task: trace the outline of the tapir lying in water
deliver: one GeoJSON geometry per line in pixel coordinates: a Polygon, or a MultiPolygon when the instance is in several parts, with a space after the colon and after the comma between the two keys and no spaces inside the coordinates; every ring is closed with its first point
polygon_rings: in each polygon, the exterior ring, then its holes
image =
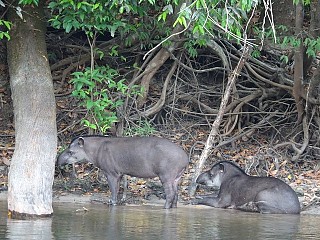
{"type": "Polygon", "coordinates": [[[219,208],[234,208],[249,211],[257,211],[262,213],[287,214],[300,214],[300,204],[297,195],[291,187],[279,179],[272,177],[260,177],[250,176],[237,166],[231,162],[227,161],[223,161],[216,164],[209,170],[199,175],[196,181],[197,183],[209,186],[221,188],[217,196],[207,195],[199,198],[194,201],[195,204],[201,204],[219,208]]]}
{"type": "Polygon", "coordinates": [[[178,195],[178,183],[188,164],[189,160],[187,154],[179,147],[175,144],[165,139],[157,137],[131,137],[117,138],[101,136],[82,136],[74,139],[66,150],[61,153],[58,158],[58,165],[69,164],[79,162],[87,161],[92,163],[103,171],[106,176],[111,192],[111,204],[117,204],[117,199],[121,177],[125,174],[136,177],[147,178],[159,177],[163,185],[166,197],[165,208],[177,207],[178,195]]]}

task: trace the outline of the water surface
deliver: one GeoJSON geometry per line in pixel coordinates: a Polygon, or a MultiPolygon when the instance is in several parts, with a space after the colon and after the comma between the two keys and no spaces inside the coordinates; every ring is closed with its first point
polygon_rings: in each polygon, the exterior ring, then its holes
{"type": "Polygon", "coordinates": [[[235,239],[239,240],[244,239],[320,239],[320,217],[316,215],[265,215],[257,213],[249,213],[233,210],[229,210],[199,207],[195,206],[181,206],[176,209],[166,210],[159,206],[123,206],[109,207],[105,205],[95,204],[88,204],[58,203],[54,204],[54,215],[51,219],[31,220],[18,220],[6,219],[7,207],[5,202],[0,202],[0,239],[28,240],[33,239],[123,239],[150,239],[154,240],[159,239],[235,239]],[[89,210],[84,213],[83,208],[89,210]]]}

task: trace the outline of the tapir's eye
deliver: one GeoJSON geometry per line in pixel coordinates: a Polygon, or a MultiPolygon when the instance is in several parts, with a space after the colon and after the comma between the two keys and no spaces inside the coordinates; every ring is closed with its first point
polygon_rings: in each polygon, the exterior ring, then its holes
{"type": "Polygon", "coordinates": [[[72,156],[74,155],[74,152],[73,151],[69,151],[69,155],[72,156]]]}

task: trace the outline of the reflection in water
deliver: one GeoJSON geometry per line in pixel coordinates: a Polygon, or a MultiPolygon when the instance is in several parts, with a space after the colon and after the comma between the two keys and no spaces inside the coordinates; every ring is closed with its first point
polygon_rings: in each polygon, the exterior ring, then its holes
{"type": "Polygon", "coordinates": [[[22,240],[27,240],[32,239],[36,240],[41,239],[45,240],[54,239],[53,236],[51,229],[52,225],[52,219],[48,219],[28,220],[16,220],[8,219],[7,222],[7,231],[5,236],[7,239],[22,240]]]}
{"type": "Polygon", "coordinates": [[[17,220],[10,220],[6,218],[6,209],[4,203],[0,203],[0,239],[21,239],[25,240],[32,239],[84,239],[88,240],[93,239],[150,239],[154,240],[159,239],[167,240],[176,239],[253,239],[257,240],[262,239],[317,239],[320,234],[320,230],[318,227],[320,223],[320,217],[311,215],[264,215],[256,213],[248,213],[232,210],[226,210],[210,208],[202,208],[195,206],[189,206],[185,207],[181,206],[176,209],[165,210],[160,206],[124,206],[108,207],[104,205],[84,204],[54,204],[54,215],[52,219],[19,221],[17,220]],[[82,209],[83,205],[89,212],[75,211],[78,209],[82,209]]]}
{"type": "Polygon", "coordinates": [[[219,223],[217,227],[217,239],[295,239],[299,229],[300,215],[267,215],[257,214],[253,213],[249,214],[245,212],[243,217],[232,217],[229,219],[219,219],[219,223]],[[230,228],[232,232],[232,236],[230,236],[230,228]]]}

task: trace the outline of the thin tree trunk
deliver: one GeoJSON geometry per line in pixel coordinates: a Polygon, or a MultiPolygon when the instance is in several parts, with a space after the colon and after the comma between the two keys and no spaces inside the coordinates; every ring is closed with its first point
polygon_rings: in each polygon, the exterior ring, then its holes
{"type": "Polygon", "coordinates": [[[8,186],[8,203],[9,217],[17,218],[21,218],[37,216],[49,216],[53,213],[52,204],[52,186],[54,178],[54,171],[57,142],[56,121],[56,112],[52,78],[49,66],[46,49],[45,38],[45,22],[43,11],[43,1],[40,1],[39,6],[29,5],[23,8],[23,20],[19,18],[14,11],[10,11],[8,15],[9,20],[14,23],[11,33],[11,40],[7,43],[8,51],[8,61],[13,103],[14,107],[15,127],[15,140],[16,142],[14,154],[10,166],[8,186]]]}
{"type": "Polygon", "coordinates": [[[297,124],[301,123],[304,110],[301,95],[302,88],[303,74],[303,66],[304,68],[303,61],[304,50],[303,43],[303,35],[302,37],[303,29],[303,4],[299,1],[296,6],[296,21],[295,25],[296,31],[296,36],[301,42],[300,46],[296,47],[295,51],[294,60],[295,63],[294,68],[294,80],[293,93],[292,93],[295,100],[296,105],[298,114],[297,124]]]}
{"type": "Polygon", "coordinates": [[[219,127],[221,123],[226,107],[230,97],[232,88],[244,65],[250,53],[248,46],[244,46],[244,51],[236,67],[233,71],[229,76],[225,92],[220,105],[219,111],[216,118],[214,122],[210,133],[207,139],[204,149],[201,154],[200,159],[196,168],[191,184],[189,191],[189,195],[192,197],[195,193],[197,185],[196,180],[200,174],[203,166],[206,160],[210,154],[217,137],[219,133],[219,127]]]}

